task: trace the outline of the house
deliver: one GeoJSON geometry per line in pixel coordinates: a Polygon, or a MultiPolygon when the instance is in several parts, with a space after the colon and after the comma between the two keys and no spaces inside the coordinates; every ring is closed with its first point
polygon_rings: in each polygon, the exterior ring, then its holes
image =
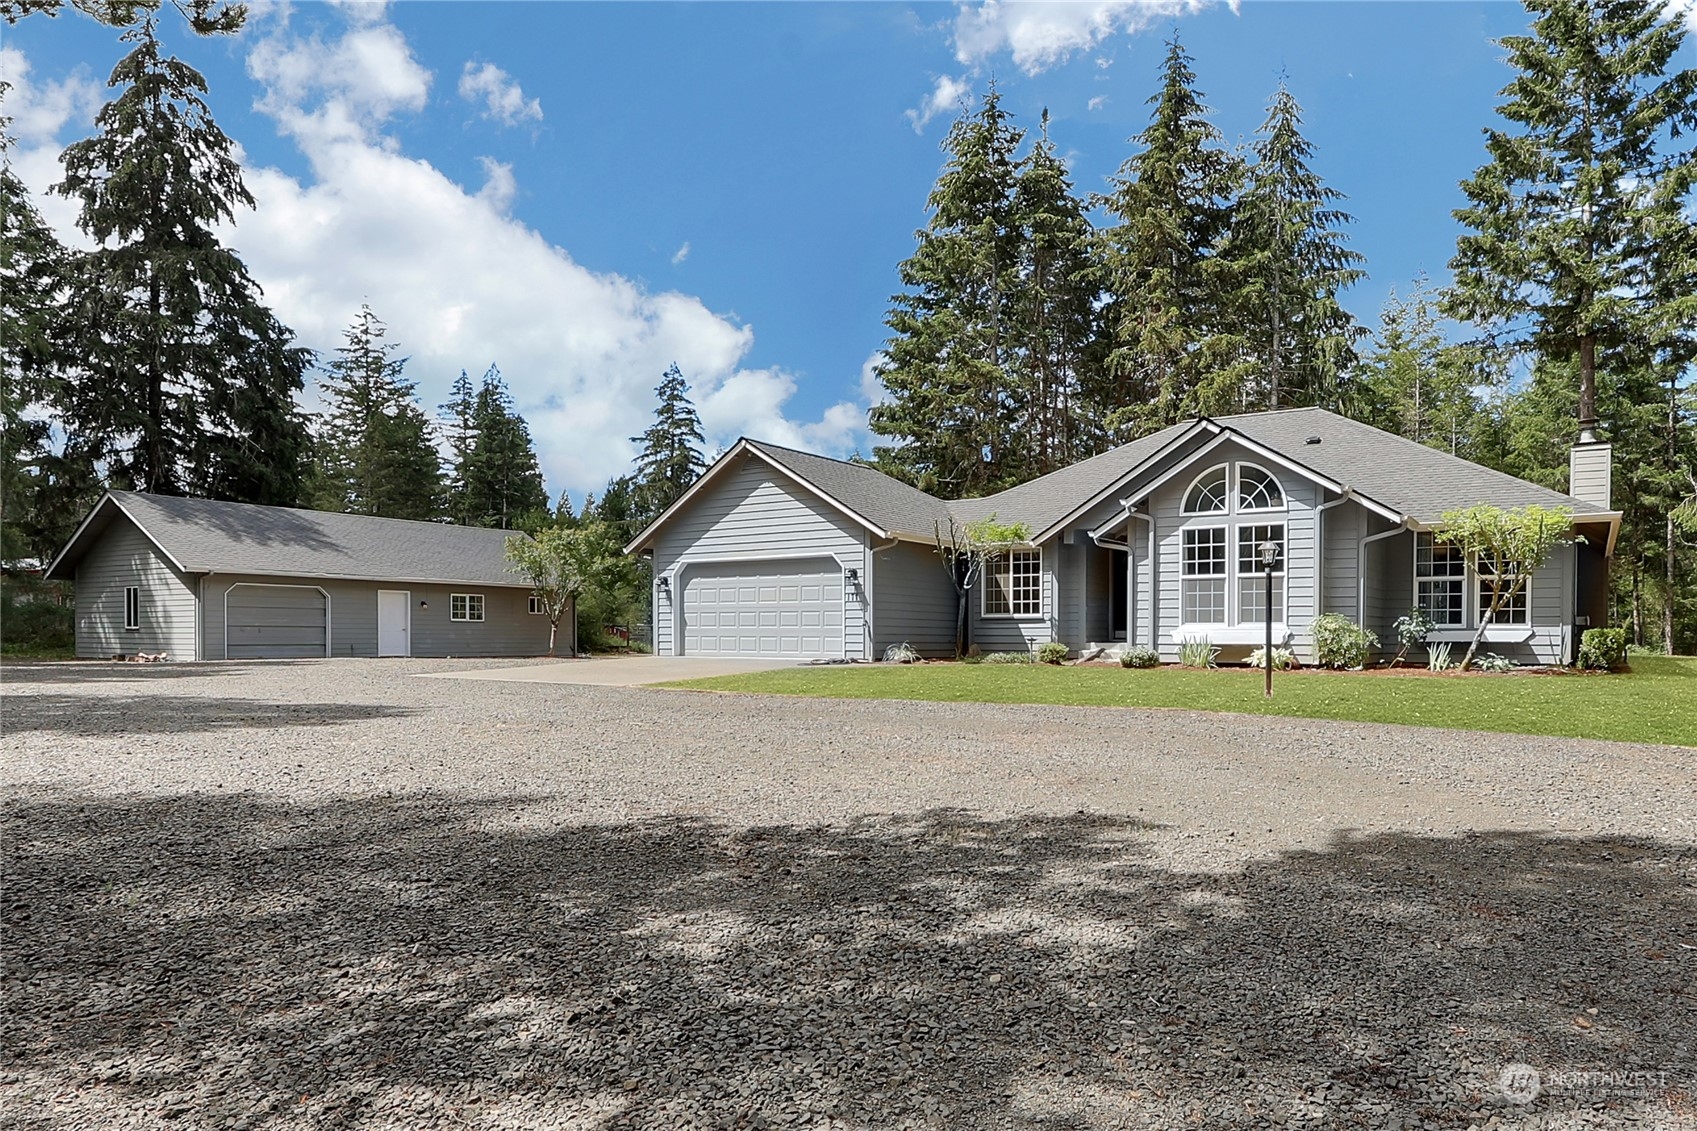
{"type": "Polygon", "coordinates": [[[969,600],[968,640],[982,651],[1029,650],[1042,643],[1146,645],[1175,661],[1184,639],[1206,637],[1233,659],[1262,641],[1269,612],[1257,545],[1278,545],[1271,613],[1275,639],[1312,663],[1312,621],[1322,613],[1339,613],[1394,643],[1391,623],[1418,604],[1438,621],[1432,640],[1469,640],[1499,578],[1485,576],[1430,534],[1444,512],[1480,503],[1570,507],[1578,540],[1534,570],[1527,586],[1485,631],[1489,648],[1522,662],[1563,662],[1574,657],[1579,630],[1606,623],[1607,564],[1621,517],[1609,507],[1609,445],[1581,444],[1572,453],[1572,495],[1561,494],[1323,410],[1295,409],[1188,421],[989,497],[947,503],[869,468],[743,439],[626,548],[653,557],[655,646],[658,654],[879,658],[887,646],[906,641],[924,655],[950,655],[955,638],[956,594],[934,544],[937,527],[989,516],[1030,527],[1030,543],[995,560],[969,600]]]}
{"type": "MultiPolygon", "coordinates": [[[[546,653],[550,628],[527,584],[508,569],[504,554],[507,531],[110,490],[101,498],[45,572],[48,580],[75,580],[76,655],[88,657],[167,653],[174,660],[252,659],[345,656],[528,656],[546,653]]],[[[561,630],[570,643],[570,613],[561,630]]]]}

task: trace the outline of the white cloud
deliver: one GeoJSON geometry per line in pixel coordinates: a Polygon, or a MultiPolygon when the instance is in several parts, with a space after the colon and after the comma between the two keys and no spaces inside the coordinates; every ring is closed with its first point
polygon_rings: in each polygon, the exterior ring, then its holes
{"type": "Polygon", "coordinates": [[[691,251],[691,246],[689,241],[685,241],[671,257],[671,263],[675,266],[683,264],[687,259],[691,251]]]}
{"type": "Polygon", "coordinates": [[[1087,109],[1092,112],[1100,110],[1108,104],[1110,100],[1107,96],[1099,95],[1089,99],[1087,105],[1087,109]]]}
{"type": "Polygon", "coordinates": [[[248,73],[266,88],[256,107],[276,119],[284,132],[293,135],[311,157],[314,146],[368,137],[399,111],[418,112],[427,104],[432,75],[415,60],[402,34],[391,25],[370,22],[370,12],[379,5],[361,2],[351,8],[361,16],[354,27],[334,42],[326,45],[317,35],[305,40],[282,30],[256,43],[247,60],[248,73]]]}
{"type": "Polygon", "coordinates": [[[906,114],[916,132],[922,132],[925,126],[938,115],[958,109],[971,90],[970,83],[965,77],[957,78],[946,75],[936,76],[933,89],[918,108],[908,110],[906,114]]]}
{"type": "Polygon", "coordinates": [[[973,68],[1001,53],[1009,52],[1015,65],[1029,74],[1036,74],[1081,52],[1093,49],[1115,34],[1133,34],[1155,21],[1191,14],[1207,6],[1210,0],[1078,0],[1064,3],[1051,0],[986,0],[981,4],[960,3],[953,31],[957,59],[973,68]]]}
{"type": "Polygon", "coordinates": [[[76,201],[57,195],[45,195],[46,187],[62,179],[63,169],[59,161],[68,126],[79,136],[91,133],[93,120],[104,97],[104,87],[80,69],[61,79],[38,82],[32,77],[30,60],[14,47],[0,46],[0,78],[10,85],[0,106],[0,113],[12,118],[9,130],[14,146],[9,160],[17,176],[35,190],[36,203],[45,220],[60,232],[63,239],[78,246],[86,243],[74,229],[79,207],[76,201]]]}
{"type": "Polygon", "coordinates": [[[509,126],[515,125],[522,121],[542,121],[543,113],[538,98],[526,99],[519,84],[500,68],[490,63],[477,64],[467,61],[458,84],[458,91],[462,99],[474,103],[484,103],[483,117],[495,120],[509,126]]]}

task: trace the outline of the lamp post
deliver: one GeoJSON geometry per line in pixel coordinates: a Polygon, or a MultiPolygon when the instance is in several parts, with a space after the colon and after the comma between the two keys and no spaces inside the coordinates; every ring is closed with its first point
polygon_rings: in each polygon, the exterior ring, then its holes
{"type": "Polygon", "coordinates": [[[1265,636],[1264,652],[1265,684],[1264,697],[1271,698],[1273,693],[1273,568],[1279,553],[1279,544],[1270,539],[1259,544],[1258,548],[1266,578],[1264,614],[1265,636]]]}

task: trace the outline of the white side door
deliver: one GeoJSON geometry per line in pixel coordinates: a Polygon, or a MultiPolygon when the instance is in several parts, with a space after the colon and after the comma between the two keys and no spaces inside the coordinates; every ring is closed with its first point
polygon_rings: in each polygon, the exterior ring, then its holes
{"type": "Polygon", "coordinates": [[[377,650],[379,656],[410,657],[410,618],[411,606],[410,591],[379,590],[377,594],[377,650]]]}

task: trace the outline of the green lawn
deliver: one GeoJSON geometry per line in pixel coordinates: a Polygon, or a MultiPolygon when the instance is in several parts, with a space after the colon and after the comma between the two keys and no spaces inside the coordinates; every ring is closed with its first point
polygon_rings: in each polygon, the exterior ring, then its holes
{"type": "Polygon", "coordinates": [[[1123,669],[1099,665],[1082,666],[951,664],[803,667],[679,682],[666,686],[696,690],[831,697],[1088,706],[1146,707],[1239,712],[1697,746],[1697,657],[1639,657],[1630,673],[1551,675],[1523,674],[1431,676],[1423,671],[1391,674],[1308,671],[1276,674],[1274,699],[1264,699],[1260,670],[1123,669]]]}

